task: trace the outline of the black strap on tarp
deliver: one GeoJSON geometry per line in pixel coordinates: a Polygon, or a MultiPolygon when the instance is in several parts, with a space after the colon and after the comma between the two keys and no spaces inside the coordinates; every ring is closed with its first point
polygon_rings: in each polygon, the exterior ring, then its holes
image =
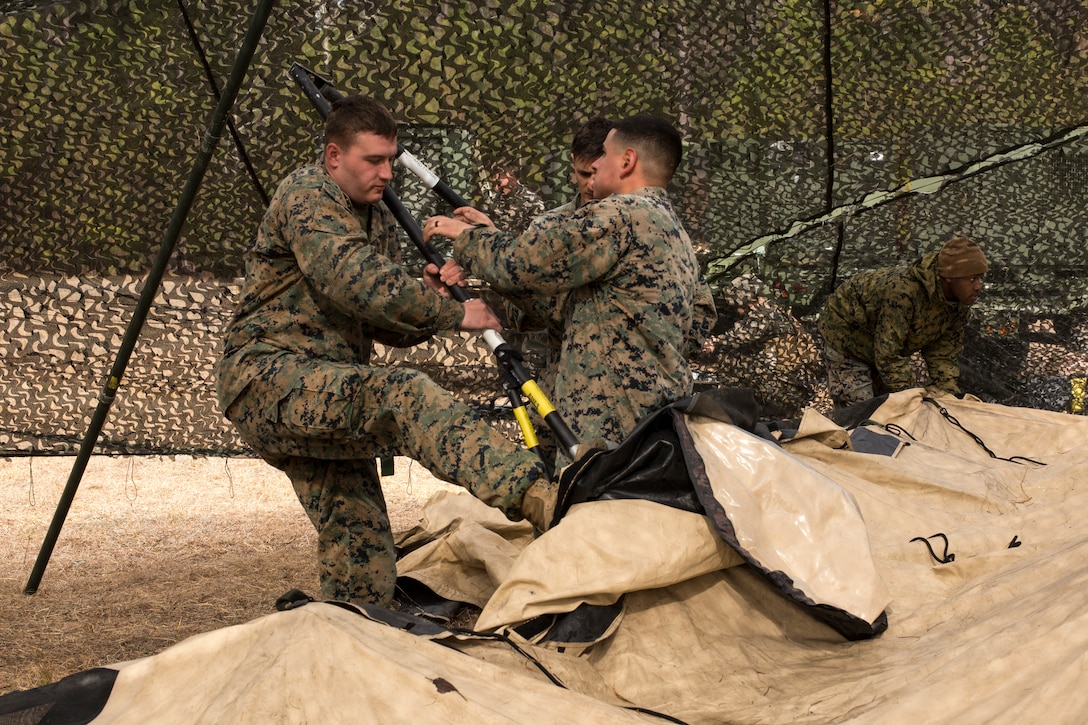
{"type": "Polygon", "coordinates": [[[999,456],[987,446],[980,436],[969,430],[946,408],[939,403],[933,398],[927,396],[922,398],[923,402],[933,405],[944,418],[951,424],[962,431],[967,435],[993,459],[1006,461],[1019,464],[1024,462],[1042,466],[1048,465],[1047,464],[1028,457],[1016,455],[1008,457],[1003,457],[999,456]]]}

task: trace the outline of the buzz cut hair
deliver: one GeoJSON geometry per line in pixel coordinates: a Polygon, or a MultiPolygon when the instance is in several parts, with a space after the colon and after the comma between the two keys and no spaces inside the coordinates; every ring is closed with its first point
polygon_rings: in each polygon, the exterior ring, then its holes
{"type": "Polygon", "coordinates": [[[649,171],[666,183],[672,178],[682,159],[683,150],[681,134],[669,120],[661,116],[653,114],[639,114],[614,123],[615,141],[624,146],[636,149],[649,171]]]}

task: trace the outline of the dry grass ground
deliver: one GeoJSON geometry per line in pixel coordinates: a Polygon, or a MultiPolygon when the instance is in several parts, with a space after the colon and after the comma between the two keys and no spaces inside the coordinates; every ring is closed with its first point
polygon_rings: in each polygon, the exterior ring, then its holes
{"type": "MultiPolygon", "coordinates": [[[[273,612],[275,599],[293,587],[319,597],[315,550],[316,535],[284,475],[258,460],[176,457],[91,457],[36,594],[23,594],[75,460],[71,457],[0,458],[0,543],[0,694],[46,685],[74,672],[154,654],[191,635],[248,621],[273,612]]],[[[425,468],[407,459],[397,459],[395,476],[383,480],[394,530],[413,527],[429,495],[447,485],[433,478],[425,468]]]]}

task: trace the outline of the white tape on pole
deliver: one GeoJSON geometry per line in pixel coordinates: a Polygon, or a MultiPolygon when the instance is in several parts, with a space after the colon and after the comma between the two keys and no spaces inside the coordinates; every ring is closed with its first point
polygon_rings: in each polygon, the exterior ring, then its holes
{"type": "Polygon", "coordinates": [[[402,150],[397,157],[401,164],[417,175],[429,189],[433,189],[440,181],[439,177],[432,172],[407,150],[402,150]]]}

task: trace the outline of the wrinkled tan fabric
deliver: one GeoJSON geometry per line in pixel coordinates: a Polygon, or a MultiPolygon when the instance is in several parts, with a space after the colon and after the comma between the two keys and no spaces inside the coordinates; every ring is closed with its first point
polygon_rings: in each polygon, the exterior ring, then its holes
{"type": "Polygon", "coordinates": [[[763,439],[738,428],[707,418],[688,418],[688,426],[713,488],[716,500],[723,506],[732,524],[739,544],[767,570],[786,573],[796,587],[815,603],[833,606],[871,623],[882,613],[891,598],[872,560],[866,526],[851,494],[797,457],[763,439]]]}
{"type": "Polygon", "coordinates": [[[494,507],[479,505],[480,501],[474,497],[443,491],[436,494],[424,511],[421,523],[415,528],[396,537],[398,549],[409,551],[398,562],[398,576],[407,573],[443,597],[484,607],[523,549],[533,538],[533,526],[526,521],[512,522],[494,507]]]}
{"type": "MultiPolygon", "coordinates": [[[[939,723],[1039,721],[1076,724],[1088,719],[1088,696],[1080,685],[1088,676],[1088,452],[1088,418],[1049,412],[1005,407],[940,395],[934,399],[1000,458],[1028,457],[1048,465],[997,460],[922,397],[933,391],[911,390],[893,395],[870,418],[892,428],[906,444],[893,459],[831,446],[828,441],[844,440],[822,415],[808,416],[806,435],[784,445],[784,451],[849,492],[863,515],[877,572],[890,595],[887,632],[870,641],[849,642],[777,593],[748,565],[698,575],[675,585],[627,593],[622,622],[607,640],[579,657],[622,698],[690,723],[903,722],[939,723]],[[952,562],[938,563],[921,540],[938,532],[948,537],[952,562]]],[[[577,690],[577,670],[572,664],[565,683],[577,690]]],[[[928,539],[938,556],[945,553],[942,539],[928,539]]],[[[566,519],[548,536],[561,538],[566,519]]]]}
{"type": "MultiPolygon", "coordinates": [[[[192,715],[198,696],[205,713],[229,713],[233,699],[271,720],[302,721],[295,713],[316,713],[311,721],[338,719],[319,708],[355,705],[365,721],[371,689],[396,693],[372,695],[400,719],[424,722],[494,721],[500,711],[512,722],[609,722],[616,710],[569,710],[573,693],[592,695],[599,706],[625,701],[689,723],[1024,723],[1082,723],[1088,717],[1088,517],[1088,418],[940,397],[934,399],[962,428],[924,398],[924,390],[895,393],[871,417],[907,443],[894,458],[829,447],[810,435],[784,444],[784,454],[848,491],[865,521],[875,569],[889,595],[887,631],[875,639],[851,643],[776,591],[749,565],[654,573],[655,586],[625,593],[622,619],[606,638],[580,654],[562,653],[510,637],[573,692],[551,686],[519,651],[500,642],[463,642],[456,653],[381,625],[366,623],[367,648],[347,647],[355,626],[338,618],[297,617],[315,605],[250,623],[275,652],[231,629],[189,640],[121,672],[127,692],[110,710],[162,723],[161,711],[192,715]],[[438,675],[471,695],[466,703],[433,690],[438,675]],[[450,656],[487,683],[448,669],[450,656]],[[262,690],[250,682],[272,677],[276,686],[262,690]],[[221,662],[224,668],[203,672],[201,662],[221,662]],[[271,639],[279,625],[290,631],[287,639],[271,639]],[[460,710],[445,711],[455,699],[460,710]]],[[[607,561],[613,548],[624,570],[654,536],[640,510],[616,516],[617,502],[581,504],[539,540],[485,523],[487,508],[466,494],[435,501],[428,511],[436,539],[455,537],[460,529],[497,535],[504,543],[475,548],[464,568],[453,553],[428,568],[442,570],[446,596],[461,587],[481,595],[468,572],[484,556],[503,600],[485,602],[490,623],[520,595],[513,578],[547,589],[543,596],[568,608],[577,598],[602,597],[603,590],[631,586],[607,561]],[[586,537],[596,510],[609,530],[563,550],[564,530],[586,537]]],[[[684,538],[668,523],[657,557],[684,538]]],[[[417,543],[431,535],[417,530],[417,543]]]]}
{"type": "Polygon", "coordinates": [[[479,629],[488,630],[534,618],[542,614],[571,612],[580,604],[609,605],[627,592],[664,587],[706,573],[741,564],[741,557],[716,534],[703,516],[640,500],[615,500],[576,505],[557,525],[527,548],[484,608],[476,624],[479,629]]]}
{"type": "MultiPolygon", "coordinates": [[[[783,572],[811,601],[840,609],[873,623],[891,598],[872,561],[865,524],[851,495],[826,476],[775,445],[729,424],[707,418],[689,417],[688,426],[718,500],[728,516],[740,545],[768,571],[783,572]]],[[[608,605],[625,593],[663,587],[740,563],[740,556],[723,542],[705,517],[645,501],[602,501],[575,506],[557,525],[525,551],[483,609],[477,625],[483,630],[524,622],[540,615],[571,612],[580,604],[608,605]]]]}
{"type": "Polygon", "coordinates": [[[150,723],[221,723],[265,725],[275,723],[539,723],[542,716],[555,722],[642,723],[659,721],[559,687],[543,679],[467,656],[428,639],[395,629],[334,605],[315,603],[240,625],[193,637],[155,656],[122,665],[110,699],[95,723],[146,725],[150,723]]]}
{"type": "Polygon", "coordinates": [[[792,439],[797,440],[805,438],[810,438],[817,441],[826,446],[837,449],[853,449],[848,432],[825,416],[812,409],[806,409],[803,413],[799,427],[792,439]]]}

